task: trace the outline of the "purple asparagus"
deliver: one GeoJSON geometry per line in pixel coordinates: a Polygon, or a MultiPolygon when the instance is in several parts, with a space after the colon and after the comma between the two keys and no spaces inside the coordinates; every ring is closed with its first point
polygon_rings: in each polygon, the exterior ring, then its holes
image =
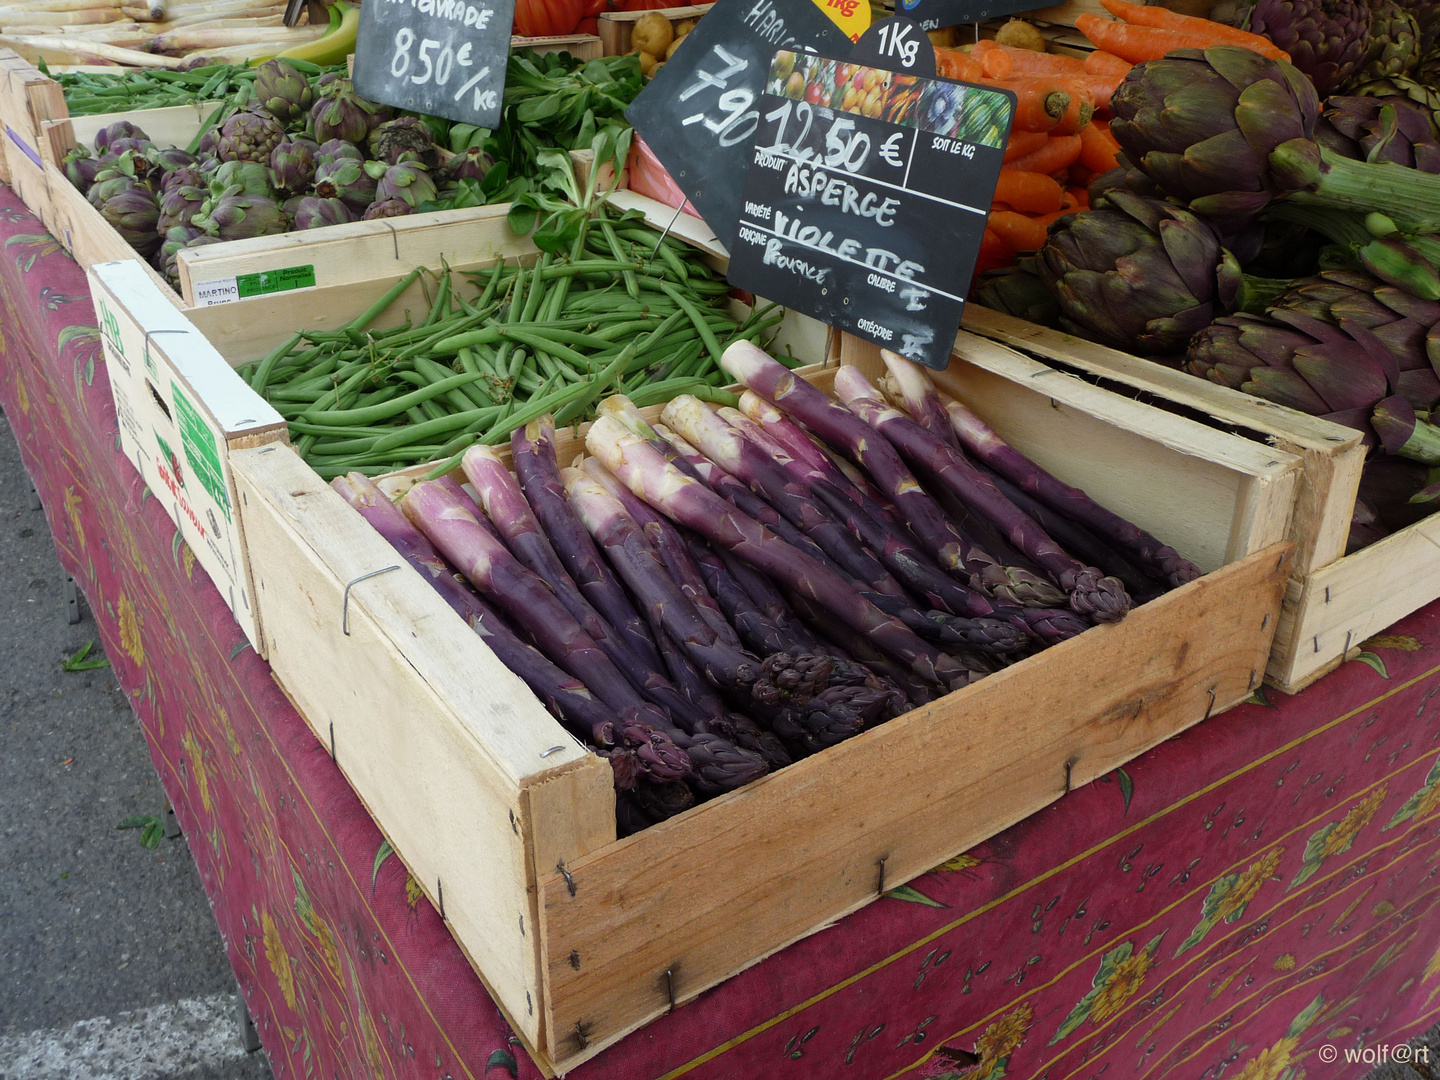
{"type": "Polygon", "coordinates": [[[1197,567],[1147,532],[1097,503],[1082,491],[1065,484],[1009,446],[981,419],[959,402],[948,400],[945,407],[953,429],[970,452],[1020,488],[1057,512],[1092,530],[1102,539],[1115,545],[1148,572],[1154,572],[1174,588],[1196,579],[1201,574],[1197,567]]]}
{"type": "Polygon", "coordinates": [[[722,364],[733,377],[802,423],[862,467],[887,494],[923,546],[942,568],[954,574],[964,574],[1003,601],[1025,606],[1054,607],[1066,600],[1048,581],[1020,569],[1002,567],[949,519],[922,487],[887,440],[875,438],[869,427],[849,410],[785,368],[747,341],[736,341],[722,355],[722,364]]]}
{"type": "Polygon", "coordinates": [[[733,576],[715,551],[709,548],[704,541],[692,536],[687,538],[693,556],[705,580],[708,589],[740,636],[742,643],[759,656],[765,656],[779,652],[794,652],[809,651],[795,647],[794,643],[787,640],[779,627],[765,616],[750,596],[733,576]]]}
{"type": "Polygon", "coordinates": [[[413,486],[400,502],[404,514],[476,587],[489,596],[527,630],[553,661],[583,682],[587,688],[620,715],[622,728],[628,724],[633,735],[617,729],[626,740],[642,742],[637,751],[648,773],[659,780],[681,779],[691,773],[690,759],[661,730],[642,731],[657,719],[662,727],[666,722],[657,709],[647,703],[538,577],[528,570],[477,520],[476,509],[453,482],[424,481],[413,486]]]}
{"type": "Polygon", "coordinates": [[[782,540],[758,522],[734,508],[700,482],[682,473],[639,437],[610,416],[600,416],[587,433],[586,447],[638,496],[676,521],[721,545],[800,594],[808,596],[859,631],[870,635],[878,647],[910,668],[918,678],[949,688],[968,679],[964,669],[940,651],[924,642],[899,621],[880,612],[842,578],[782,540]]]}
{"type": "Polygon", "coordinates": [[[961,447],[957,433],[953,430],[933,381],[921,366],[890,350],[881,349],[881,356],[900,402],[895,402],[897,408],[905,408],[920,425],[959,452],[961,447]]]}
{"type": "Polygon", "coordinates": [[[1130,608],[1130,598],[1119,581],[1085,565],[1066,553],[1040,526],[1010,503],[992,482],[943,441],[888,404],[857,368],[845,366],[836,373],[835,392],[854,413],[890,442],[909,460],[920,466],[970,508],[987,517],[1020,552],[1051,576],[1069,595],[1072,609],[1099,622],[1119,621],[1130,608]]]}
{"type": "Polygon", "coordinates": [[[549,415],[516,429],[511,436],[512,464],[524,494],[566,570],[595,609],[610,623],[636,656],[654,670],[661,670],[661,656],[645,625],[565,498],[555,457],[555,428],[549,415]]]}

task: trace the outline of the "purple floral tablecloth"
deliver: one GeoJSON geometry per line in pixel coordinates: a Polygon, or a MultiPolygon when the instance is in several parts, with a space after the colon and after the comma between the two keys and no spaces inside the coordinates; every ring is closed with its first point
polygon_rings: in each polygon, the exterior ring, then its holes
{"type": "MultiPolygon", "coordinates": [[[[1265,697],[1214,718],[825,930],[735,977],[572,1072],[582,1080],[811,1080],[917,1078],[1292,1080],[1363,1076],[1383,1045],[1411,1039],[1440,1015],[1440,605],[1431,605],[1365,644],[1362,655],[1296,698],[1265,697]]],[[[277,1077],[531,1078],[540,1076],[431,907],[332,762],[273,681],[161,507],[117,448],[115,416],[85,276],[7,188],[0,188],[0,396],[48,515],[62,562],[83,588],[192,850],[244,994],[277,1077]]]]}

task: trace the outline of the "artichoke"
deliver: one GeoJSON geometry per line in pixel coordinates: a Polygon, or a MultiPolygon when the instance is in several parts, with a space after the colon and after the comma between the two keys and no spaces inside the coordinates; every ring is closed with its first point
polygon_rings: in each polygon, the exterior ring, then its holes
{"type": "Polygon", "coordinates": [[[306,230],[314,228],[346,223],[355,220],[355,215],[343,200],[336,198],[323,198],[315,196],[307,196],[300,199],[294,214],[294,225],[297,230],[306,230]]]}
{"type": "Polygon", "coordinates": [[[467,180],[482,181],[495,163],[493,156],[479,147],[471,147],[460,153],[453,155],[444,165],[441,171],[445,177],[452,181],[467,180]]]}
{"type": "Polygon", "coordinates": [[[365,211],[363,215],[364,220],[404,216],[413,213],[413,208],[401,198],[392,198],[382,201],[377,201],[371,204],[365,211]]]}
{"type": "Polygon", "coordinates": [[[337,138],[354,143],[360,143],[366,139],[370,131],[389,118],[387,110],[356,95],[351,80],[338,77],[328,82],[322,80],[318,97],[310,111],[310,125],[316,140],[321,143],[337,138]]]}
{"type": "Polygon", "coordinates": [[[201,228],[209,235],[225,240],[245,239],[289,231],[289,222],[279,205],[269,196],[245,193],[238,185],[208,200],[203,212],[192,219],[192,224],[201,228]]]}
{"type": "Polygon", "coordinates": [[[144,131],[137,126],[127,121],[118,121],[101,129],[97,134],[94,141],[94,147],[97,153],[102,155],[110,150],[112,142],[122,139],[134,139],[150,142],[149,138],[144,131]]]}
{"type": "Polygon", "coordinates": [[[125,153],[134,153],[143,158],[155,149],[154,143],[145,138],[119,138],[112,141],[105,150],[105,156],[112,157],[125,153]]]}
{"type": "Polygon", "coordinates": [[[159,201],[159,219],[157,228],[160,233],[167,233],[171,228],[190,226],[195,216],[200,213],[209,194],[203,185],[174,184],[166,188],[159,201]]]}
{"type": "Polygon", "coordinates": [[[314,194],[325,199],[337,198],[343,200],[350,209],[357,214],[362,213],[376,198],[376,180],[367,171],[364,163],[350,159],[342,159],[318,166],[315,176],[314,194]]]}
{"type": "Polygon", "coordinates": [[[152,145],[145,153],[146,160],[153,170],[158,170],[164,177],[178,170],[193,166],[196,162],[195,156],[180,147],[159,148],[152,145]]]}
{"type": "Polygon", "coordinates": [[[1430,173],[1440,173],[1440,145],[1433,115],[1430,111],[1403,97],[1333,96],[1326,103],[1326,112],[1317,126],[1315,136],[1317,142],[1349,158],[1364,161],[1388,161],[1430,173]]]}
{"type": "Polygon", "coordinates": [[[218,195],[224,193],[229,188],[237,186],[248,194],[263,195],[269,196],[273,194],[270,171],[267,165],[259,162],[236,160],[221,163],[209,176],[209,185],[212,193],[218,195]]]}
{"type": "Polygon", "coordinates": [[[1119,188],[1110,190],[1095,208],[1057,220],[1036,261],[1039,276],[1059,302],[1062,325],[1078,334],[1117,348],[1138,349],[1150,355],[1183,352],[1190,337],[1223,312],[1233,310],[1242,295],[1242,275],[1237,261],[1210,225],[1176,205],[1119,188]]]}
{"type": "Polygon", "coordinates": [[[180,284],[176,264],[176,254],[194,239],[204,235],[200,229],[187,225],[179,225],[161,230],[163,242],[151,258],[151,263],[177,290],[180,284]]]}
{"type": "Polygon", "coordinates": [[[972,300],[986,307],[1039,325],[1056,327],[1060,325],[1061,311],[1054,297],[1040,276],[1035,255],[1017,259],[1014,265],[993,270],[981,275],[971,296],[972,300]]]}
{"type": "Polygon", "coordinates": [[[1280,195],[1313,205],[1388,214],[1403,229],[1423,232],[1440,222],[1440,178],[1388,163],[1353,162],[1313,140],[1320,105],[1312,85],[1292,66],[1240,48],[1224,46],[1203,50],[1177,49],[1163,59],[1136,65],[1112,97],[1112,131],[1129,159],[1165,193],[1188,204],[1191,211],[1212,221],[1226,237],[1238,232],[1280,195]]]}
{"type": "Polygon", "coordinates": [[[99,209],[105,220],[143,257],[150,257],[161,245],[161,236],[157,230],[159,211],[154,195],[147,189],[137,185],[120,191],[104,200],[99,209]]]}
{"type": "Polygon", "coordinates": [[[1263,35],[1290,54],[1293,65],[1310,78],[1316,91],[1323,97],[1345,82],[1366,58],[1373,13],[1363,0],[1257,0],[1249,15],[1248,30],[1263,35]]]}
{"type": "Polygon", "coordinates": [[[274,116],[262,109],[248,108],[231,115],[218,130],[215,153],[223,161],[247,161],[268,164],[272,152],[285,136],[284,128],[274,116]]]}
{"type": "Polygon", "coordinates": [[[1371,6],[1372,22],[1369,39],[1355,79],[1361,81],[1407,75],[1414,70],[1420,59],[1420,30],[1416,17],[1396,0],[1379,0],[1371,6]]]}
{"type": "Polygon", "coordinates": [[[364,161],[364,155],[354,144],[340,139],[331,139],[319,145],[316,154],[316,167],[339,160],[345,160],[364,161]]]}
{"type": "Polygon", "coordinates": [[[398,163],[387,167],[383,162],[371,162],[366,165],[366,171],[377,180],[374,195],[374,201],[402,200],[413,209],[425,202],[436,199],[437,188],[426,167],[420,161],[402,160],[398,163]]]}
{"type": "Polygon", "coordinates": [[[299,119],[309,111],[313,102],[313,92],[306,77],[290,63],[278,57],[267,61],[258,67],[253,85],[254,99],[263,108],[283,123],[299,119]]]}
{"type": "Polygon", "coordinates": [[[188,186],[208,188],[209,180],[209,175],[196,166],[191,166],[172,171],[163,177],[160,188],[160,194],[163,195],[178,186],[188,186]]]}
{"type": "Polygon", "coordinates": [[[313,182],[317,163],[318,144],[304,136],[290,136],[275,147],[270,159],[271,179],[276,190],[283,193],[299,193],[309,188],[313,182]]]}
{"type": "Polygon", "coordinates": [[[102,159],[99,163],[86,197],[97,209],[109,198],[121,191],[138,186],[150,191],[145,179],[142,161],[137,169],[137,161],[134,153],[128,151],[112,159],[102,159]]]}
{"type": "Polygon", "coordinates": [[[430,167],[435,165],[437,158],[434,137],[428,125],[421,119],[411,116],[403,116],[383,122],[370,132],[367,145],[372,158],[392,165],[398,163],[404,154],[410,154],[430,167]]]}
{"type": "Polygon", "coordinates": [[[61,168],[72,185],[83,193],[88,192],[101,167],[100,161],[91,155],[89,150],[82,146],[77,146],[66,153],[61,163],[61,168]]]}

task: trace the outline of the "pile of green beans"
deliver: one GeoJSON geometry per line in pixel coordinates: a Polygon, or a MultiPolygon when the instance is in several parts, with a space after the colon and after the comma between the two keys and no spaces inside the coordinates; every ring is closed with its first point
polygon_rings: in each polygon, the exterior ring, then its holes
{"type": "MultiPolygon", "coordinates": [[[[220,101],[233,98],[241,105],[250,98],[257,69],[243,65],[218,64],[187,71],[157,69],[117,69],[117,74],[77,72],[52,75],[61,84],[70,116],[92,115],[179,106],[195,102],[220,101]]],[[[323,66],[291,59],[291,64],[314,82],[326,72],[344,72],[345,65],[323,66]]]]}
{"type": "Polygon", "coordinates": [[[726,345],[741,338],[764,344],[784,316],[774,305],[757,309],[740,323],[724,307],[730,286],[703,262],[698,251],[631,218],[603,209],[582,232],[568,255],[543,254],[530,265],[501,262],[491,269],[462,275],[413,270],[366,311],[336,331],[299,331],[265,358],[239,367],[240,374],[286,418],[296,451],[327,480],[354,470],[373,476],[424,462],[441,462],[434,475],[452,468],[465,448],[476,442],[494,445],[507,441],[512,430],[550,412],[559,427],[587,420],[602,395],[622,391],[643,407],[686,393],[734,406],[719,359],[726,345]],[[429,311],[385,330],[367,329],[419,278],[426,287],[429,311]]]}

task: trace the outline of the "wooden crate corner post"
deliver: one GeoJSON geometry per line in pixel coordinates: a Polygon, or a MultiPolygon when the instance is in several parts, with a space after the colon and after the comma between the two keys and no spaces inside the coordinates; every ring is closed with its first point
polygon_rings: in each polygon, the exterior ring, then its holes
{"type": "Polygon", "coordinates": [[[42,129],[45,122],[65,118],[68,112],[61,86],[10,50],[0,49],[0,120],[4,145],[0,153],[6,180],[26,205],[48,225],[49,186],[42,154],[42,129]]]}

